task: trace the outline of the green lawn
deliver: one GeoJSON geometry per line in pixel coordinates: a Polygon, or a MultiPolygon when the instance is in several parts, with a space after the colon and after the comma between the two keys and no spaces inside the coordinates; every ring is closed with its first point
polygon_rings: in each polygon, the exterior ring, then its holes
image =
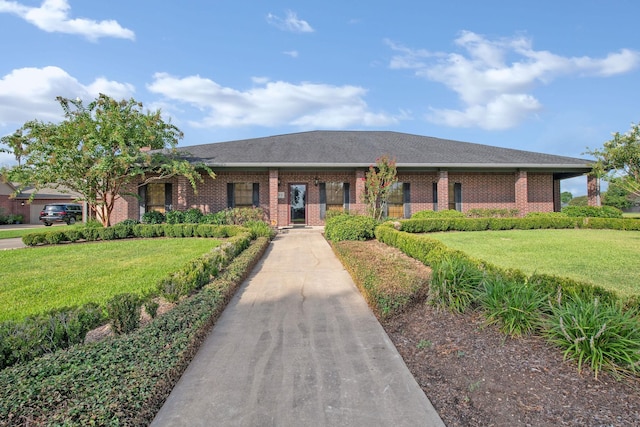
{"type": "Polygon", "coordinates": [[[472,256],[506,268],[516,268],[530,274],[535,272],[562,276],[593,283],[618,292],[620,296],[640,295],[640,233],[610,230],[513,230],[505,231],[430,233],[429,236],[440,240],[449,247],[461,250],[472,256]]]}
{"type": "MultiPolygon", "coordinates": [[[[43,231],[44,229],[44,225],[41,229],[39,228],[14,229],[4,229],[0,230],[0,239],[16,238],[24,236],[26,234],[43,231]]],[[[55,227],[57,231],[60,227],[55,227]]],[[[67,225],[61,227],[67,228],[67,225]]]]}
{"type": "Polygon", "coordinates": [[[143,293],[154,288],[158,281],[170,273],[178,270],[187,262],[200,256],[220,244],[220,240],[186,238],[182,239],[148,239],[85,243],[31,248],[16,250],[0,251],[0,321],[9,319],[16,320],[58,307],[84,304],[91,301],[103,304],[114,295],[125,292],[143,293]]]}

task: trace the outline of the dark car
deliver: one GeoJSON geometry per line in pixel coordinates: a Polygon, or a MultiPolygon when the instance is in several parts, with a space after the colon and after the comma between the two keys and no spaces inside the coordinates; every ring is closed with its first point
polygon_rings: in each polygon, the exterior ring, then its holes
{"type": "Polygon", "coordinates": [[[81,219],[82,221],[82,206],[79,204],[69,204],[60,203],[56,204],[49,204],[45,205],[39,216],[39,220],[44,223],[45,226],[51,226],[53,222],[65,222],[70,225],[81,219]]]}

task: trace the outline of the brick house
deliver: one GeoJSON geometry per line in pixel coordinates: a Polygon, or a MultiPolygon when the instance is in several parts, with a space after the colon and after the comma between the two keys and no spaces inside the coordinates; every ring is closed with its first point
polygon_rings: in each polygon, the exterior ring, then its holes
{"type": "MultiPolygon", "coordinates": [[[[216,180],[206,176],[196,195],[185,178],[175,177],[164,182],[155,182],[138,188],[139,198],[127,197],[118,200],[112,218],[112,224],[127,218],[140,218],[145,211],[197,208],[208,214],[230,207],[258,206],[264,209],[272,226],[286,226],[300,224],[315,226],[323,225],[327,210],[365,211],[362,201],[365,173],[378,157],[386,154],[396,160],[398,180],[389,202],[387,216],[408,218],[416,211],[454,209],[465,211],[476,208],[494,208],[517,209],[521,216],[533,211],[550,212],[560,210],[560,180],[587,175],[592,169],[587,160],[386,131],[312,131],[308,132],[185,147],[180,150],[193,162],[203,162],[215,170],[216,180]]],[[[587,180],[590,204],[598,204],[597,180],[589,176],[587,180]]]]}
{"type": "Polygon", "coordinates": [[[37,193],[33,187],[28,187],[19,192],[15,197],[13,196],[18,186],[9,182],[4,182],[0,176],[0,213],[7,215],[22,215],[24,224],[35,224],[39,223],[39,214],[43,209],[45,204],[72,202],[78,197],[78,194],[71,192],[64,192],[51,188],[42,188],[37,193]],[[33,201],[29,201],[33,194],[33,201]]]}

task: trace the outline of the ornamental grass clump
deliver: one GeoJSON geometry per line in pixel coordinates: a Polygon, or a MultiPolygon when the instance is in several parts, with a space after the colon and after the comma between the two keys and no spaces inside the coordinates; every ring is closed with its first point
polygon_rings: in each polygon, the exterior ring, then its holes
{"type": "Polygon", "coordinates": [[[476,302],[478,292],[478,288],[483,279],[483,272],[476,266],[467,260],[454,256],[445,255],[437,262],[432,264],[433,271],[431,284],[428,291],[427,302],[432,305],[438,308],[445,308],[453,312],[459,313],[463,313],[476,302]]]}
{"type": "Polygon", "coordinates": [[[637,310],[623,310],[619,304],[603,303],[597,298],[590,300],[579,298],[575,298],[559,303],[552,307],[552,314],[547,320],[545,334],[550,341],[564,349],[564,358],[577,360],[578,369],[582,370],[583,365],[588,365],[597,377],[598,373],[605,368],[616,373],[628,373],[637,375],[640,371],[640,323],[637,310]]]}
{"type": "Polygon", "coordinates": [[[497,275],[485,277],[479,289],[478,301],[484,312],[485,317],[488,324],[497,324],[503,333],[516,337],[532,333],[540,327],[547,304],[549,295],[538,288],[497,275]]]}

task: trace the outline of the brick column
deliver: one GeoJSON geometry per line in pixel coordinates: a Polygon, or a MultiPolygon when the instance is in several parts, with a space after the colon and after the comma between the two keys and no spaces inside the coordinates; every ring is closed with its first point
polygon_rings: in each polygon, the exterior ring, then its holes
{"type": "Polygon", "coordinates": [[[554,179],[553,183],[554,191],[554,211],[556,212],[560,212],[562,208],[561,193],[561,181],[558,179],[554,179]]]}
{"type": "Polygon", "coordinates": [[[600,193],[600,182],[598,178],[592,175],[587,175],[587,184],[588,206],[601,206],[600,193]]]}
{"type": "Polygon", "coordinates": [[[517,171],[515,175],[515,204],[520,216],[525,216],[528,212],[528,179],[526,171],[517,171]]]}
{"type": "Polygon", "coordinates": [[[269,218],[269,221],[272,226],[279,226],[278,215],[278,194],[279,188],[278,184],[279,178],[279,173],[278,169],[269,169],[269,210],[268,214],[269,218]]]}
{"type": "Polygon", "coordinates": [[[448,210],[449,206],[449,186],[448,171],[444,170],[440,170],[437,183],[438,199],[438,211],[448,210]]]}
{"type": "Polygon", "coordinates": [[[355,199],[351,205],[352,210],[358,213],[364,214],[366,211],[366,207],[364,203],[365,185],[365,170],[356,170],[355,174],[356,178],[355,187],[355,199]]]}

